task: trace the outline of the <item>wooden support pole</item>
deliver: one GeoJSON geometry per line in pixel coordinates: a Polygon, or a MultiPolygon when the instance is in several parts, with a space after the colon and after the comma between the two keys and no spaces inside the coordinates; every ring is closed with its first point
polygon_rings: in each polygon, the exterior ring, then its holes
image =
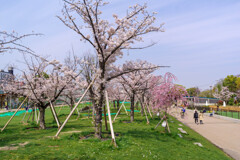
{"type": "Polygon", "coordinates": [[[150,110],[148,105],[145,103],[146,106],[149,113],[151,117],[152,119],[153,117],[150,110]]]}
{"type": "Polygon", "coordinates": [[[34,121],[35,113],[35,105],[32,111],[33,112],[32,117],[32,123],[34,121]]]}
{"type": "Polygon", "coordinates": [[[155,129],[158,127],[164,118],[164,116],[155,127],[155,129]]]}
{"type": "Polygon", "coordinates": [[[81,111],[80,112],[79,110],[78,115],[76,119],[77,121],[80,117],[80,113],[81,111]]]}
{"type": "Polygon", "coordinates": [[[24,122],[25,117],[27,113],[27,111],[26,111],[23,117],[22,122],[24,122]]]}
{"type": "Polygon", "coordinates": [[[61,131],[64,127],[70,118],[73,113],[80,103],[85,96],[89,89],[93,84],[97,77],[96,75],[95,77],[91,83],[89,85],[85,91],[82,96],[77,103],[68,116],[58,131],[55,136],[55,137],[59,137],[57,136],[59,135],[61,131]]]}
{"type": "Polygon", "coordinates": [[[171,133],[167,119],[166,120],[166,126],[168,130],[169,133],[171,133]]]}
{"type": "Polygon", "coordinates": [[[8,125],[16,114],[22,106],[27,99],[29,97],[27,96],[17,109],[15,112],[5,125],[1,130],[2,133],[3,131],[8,125]]]}
{"type": "Polygon", "coordinates": [[[80,118],[80,113],[78,108],[76,108],[78,114],[77,118],[77,120],[79,116],[80,118]]]}
{"type": "Polygon", "coordinates": [[[114,133],[112,122],[111,116],[109,103],[107,91],[105,91],[106,99],[108,114],[109,120],[111,133],[112,137],[112,143],[113,143],[116,148],[117,146],[114,133]]]}
{"type": "Polygon", "coordinates": [[[33,113],[33,108],[32,111],[31,111],[27,120],[27,122],[28,122],[30,118],[33,113]]]}
{"type": "Polygon", "coordinates": [[[37,115],[37,109],[35,105],[35,117],[36,123],[38,118],[37,115]]]}
{"type": "Polygon", "coordinates": [[[56,114],[56,112],[50,100],[50,107],[52,111],[53,116],[58,126],[59,129],[60,126],[59,120],[56,114]]]}
{"type": "Polygon", "coordinates": [[[38,115],[37,124],[39,124],[40,118],[40,111],[38,111],[38,115]]]}
{"type": "Polygon", "coordinates": [[[59,114],[61,110],[63,107],[62,105],[57,114],[59,114]]]}
{"type": "Polygon", "coordinates": [[[116,119],[120,112],[121,108],[122,108],[127,97],[127,95],[124,100],[117,113],[113,120],[114,123],[116,119]]]}
{"type": "MultiPolygon", "coordinates": [[[[79,108],[76,108],[78,113],[78,115],[76,119],[77,121],[80,117],[80,112],[81,114],[82,110],[84,107],[80,110],[77,109],[79,108]]],[[[80,106],[81,109],[81,104],[84,102],[82,102],[79,104],[80,106]]]]}
{"type": "Polygon", "coordinates": [[[143,108],[146,118],[147,122],[148,125],[149,123],[149,119],[148,119],[145,107],[144,107],[142,102],[140,98],[137,96],[138,100],[140,101],[140,105],[143,106],[140,108],[143,108]]]}
{"type": "Polygon", "coordinates": [[[149,124],[150,123],[147,115],[145,107],[143,105],[145,116],[146,116],[147,124],[149,124]]]}
{"type": "Polygon", "coordinates": [[[122,104],[127,115],[128,115],[128,113],[124,104],[123,102],[122,104]]]}

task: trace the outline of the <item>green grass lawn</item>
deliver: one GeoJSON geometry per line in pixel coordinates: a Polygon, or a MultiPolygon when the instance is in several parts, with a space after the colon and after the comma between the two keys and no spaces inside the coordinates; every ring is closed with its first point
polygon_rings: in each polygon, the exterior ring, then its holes
{"type": "Polygon", "coordinates": [[[240,113],[236,112],[231,112],[221,111],[223,112],[219,111],[218,110],[217,114],[220,115],[233,118],[238,119],[240,118],[240,113]]]}
{"type": "MultiPolygon", "coordinates": [[[[49,109],[46,112],[46,120],[47,130],[38,130],[35,123],[25,125],[19,122],[22,120],[23,114],[16,117],[13,120],[5,130],[4,132],[0,133],[0,147],[9,146],[19,146],[19,143],[30,142],[23,147],[20,147],[16,150],[0,151],[0,159],[51,159],[98,159],[103,160],[107,159],[122,160],[129,159],[133,160],[148,159],[180,160],[189,159],[199,160],[210,159],[214,160],[219,159],[232,159],[227,156],[222,151],[207,140],[186,126],[183,125],[183,129],[187,131],[189,135],[183,135],[183,139],[179,137],[178,124],[181,123],[172,117],[169,123],[172,133],[168,134],[164,133],[164,128],[160,127],[155,130],[153,129],[159,120],[158,118],[150,119],[150,123],[148,126],[146,123],[145,117],[141,117],[141,113],[135,112],[135,123],[129,123],[130,117],[126,116],[124,111],[122,111],[120,116],[113,125],[116,134],[117,148],[111,145],[110,131],[105,131],[105,127],[103,124],[104,137],[102,141],[93,137],[94,128],[91,117],[83,116],[78,120],[76,120],[77,115],[73,115],[61,133],[59,139],[54,139],[50,137],[55,135],[57,131],[57,126],[53,118],[49,109]],[[193,144],[195,142],[199,142],[204,146],[202,147],[193,144]],[[80,131],[82,132],[70,133],[63,133],[70,131],[80,131]]],[[[70,110],[66,107],[61,110],[59,117],[61,122],[64,121],[70,110]]],[[[10,117],[0,117],[0,127],[2,127],[10,117]]],[[[112,109],[113,114],[116,110],[112,109]]],[[[82,114],[88,114],[86,112],[82,114]]],[[[57,113],[59,108],[57,108],[57,113]]]]}

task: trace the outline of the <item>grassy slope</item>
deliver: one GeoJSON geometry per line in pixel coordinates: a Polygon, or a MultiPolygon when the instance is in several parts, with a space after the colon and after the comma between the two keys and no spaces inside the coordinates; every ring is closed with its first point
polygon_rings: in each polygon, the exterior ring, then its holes
{"type": "MultiPolygon", "coordinates": [[[[60,134],[60,139],[54,139],[47,137],[56,135],[57,127],[51,116],[50,110],[47,110],[46,114],[47,130],[40,130],[33,128],[35,124],[24,125],[19,123],[23,117],[21,116],[16,117],[10,124],[3,133],[0,133],[0,147],[4,146],[17,145],[23,142],[30,142],[29,144],[16,150],[10,151],[0,151],[0,159],[215,159],[231,159],[224,154],[223,152],[197,133],[183,125],[183,129],[190,133],[181,138],[177,135],[180,132],[177,130],[179,122],[173,118],[171,118],[170,127],[173,134],[165,134],[164,130],[161,126],[157,130],[153,130],[159,119],[150,120],[150,125],[147,125],[144,117],[141,117],[140,113],[136,113],[135,122],[133,123],[122,123],[130,119],[123,112],[114,124],[114,128],[115,132],[120,134],[117,138],[118,149],[111,146],[110,135],[105,132],[105,128],[103,125],[105,140],[100,140],[90,137],[88,139],[80,140],[79,138],[89,134],[90,132],[94,132],[93,123],[92,125],[91,120],[84,116],[80,119],[76,120],[77,115],[72,116],[69,122],[64,129],[63,132],[76,130],[77,131],[83,131],[80,133],[64,133],[60,134]],[[203,144],[202,148],[193,144],[195,142],[199,142],[203,144]]],[[[60,112],[60,121],[63,122],[69,112],[67,107],[60,112]]],[[[0,117],[0,126],[2,127],[9,117],[0,117]]],[[[116,113],[116,109],[111,111],[116,113]]]]}

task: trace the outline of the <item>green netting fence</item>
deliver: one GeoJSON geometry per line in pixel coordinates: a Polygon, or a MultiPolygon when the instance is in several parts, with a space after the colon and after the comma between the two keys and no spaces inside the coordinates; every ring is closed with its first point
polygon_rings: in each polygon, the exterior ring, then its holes
{"type": "MultiPolygon", "coordinates": [[[[6,112],[1,114],[0,113],[0,117],[12,116],[15,112],[6,112]]],[[[24,113],[26,113],[26,110],[21,110],[17,112],[15,116],[18,116],[24,113]]],[[[29,113],[32,112],[32,109],[29,109],[28,111],[29,113]]]]}

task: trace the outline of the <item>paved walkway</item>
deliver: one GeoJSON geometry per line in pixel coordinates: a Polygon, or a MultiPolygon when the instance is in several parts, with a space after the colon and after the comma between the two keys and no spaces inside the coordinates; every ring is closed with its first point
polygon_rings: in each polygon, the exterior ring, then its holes
{"type": "MultiPolygon", "coordinates": [[[[202,125],[196,125],[194,122],[193,116],[193,112],[192,110],[188,110],[186,111],[187,115],[184,119],[180,118],[180,115],[175,117],[180,121],[194,130],[206,138],[214,144],[220,148],[222,148],[224,152],[225,152],[232,157],[237,160],[240,160],[240,120],[236,120],[229,118],[221,117],[223,116],[210,117],[206,114],[205,116],[204,114],[204,124],[202,125]]],[[[180,113],[180,109],[179,112],[177,113],[180,113]]]]}

